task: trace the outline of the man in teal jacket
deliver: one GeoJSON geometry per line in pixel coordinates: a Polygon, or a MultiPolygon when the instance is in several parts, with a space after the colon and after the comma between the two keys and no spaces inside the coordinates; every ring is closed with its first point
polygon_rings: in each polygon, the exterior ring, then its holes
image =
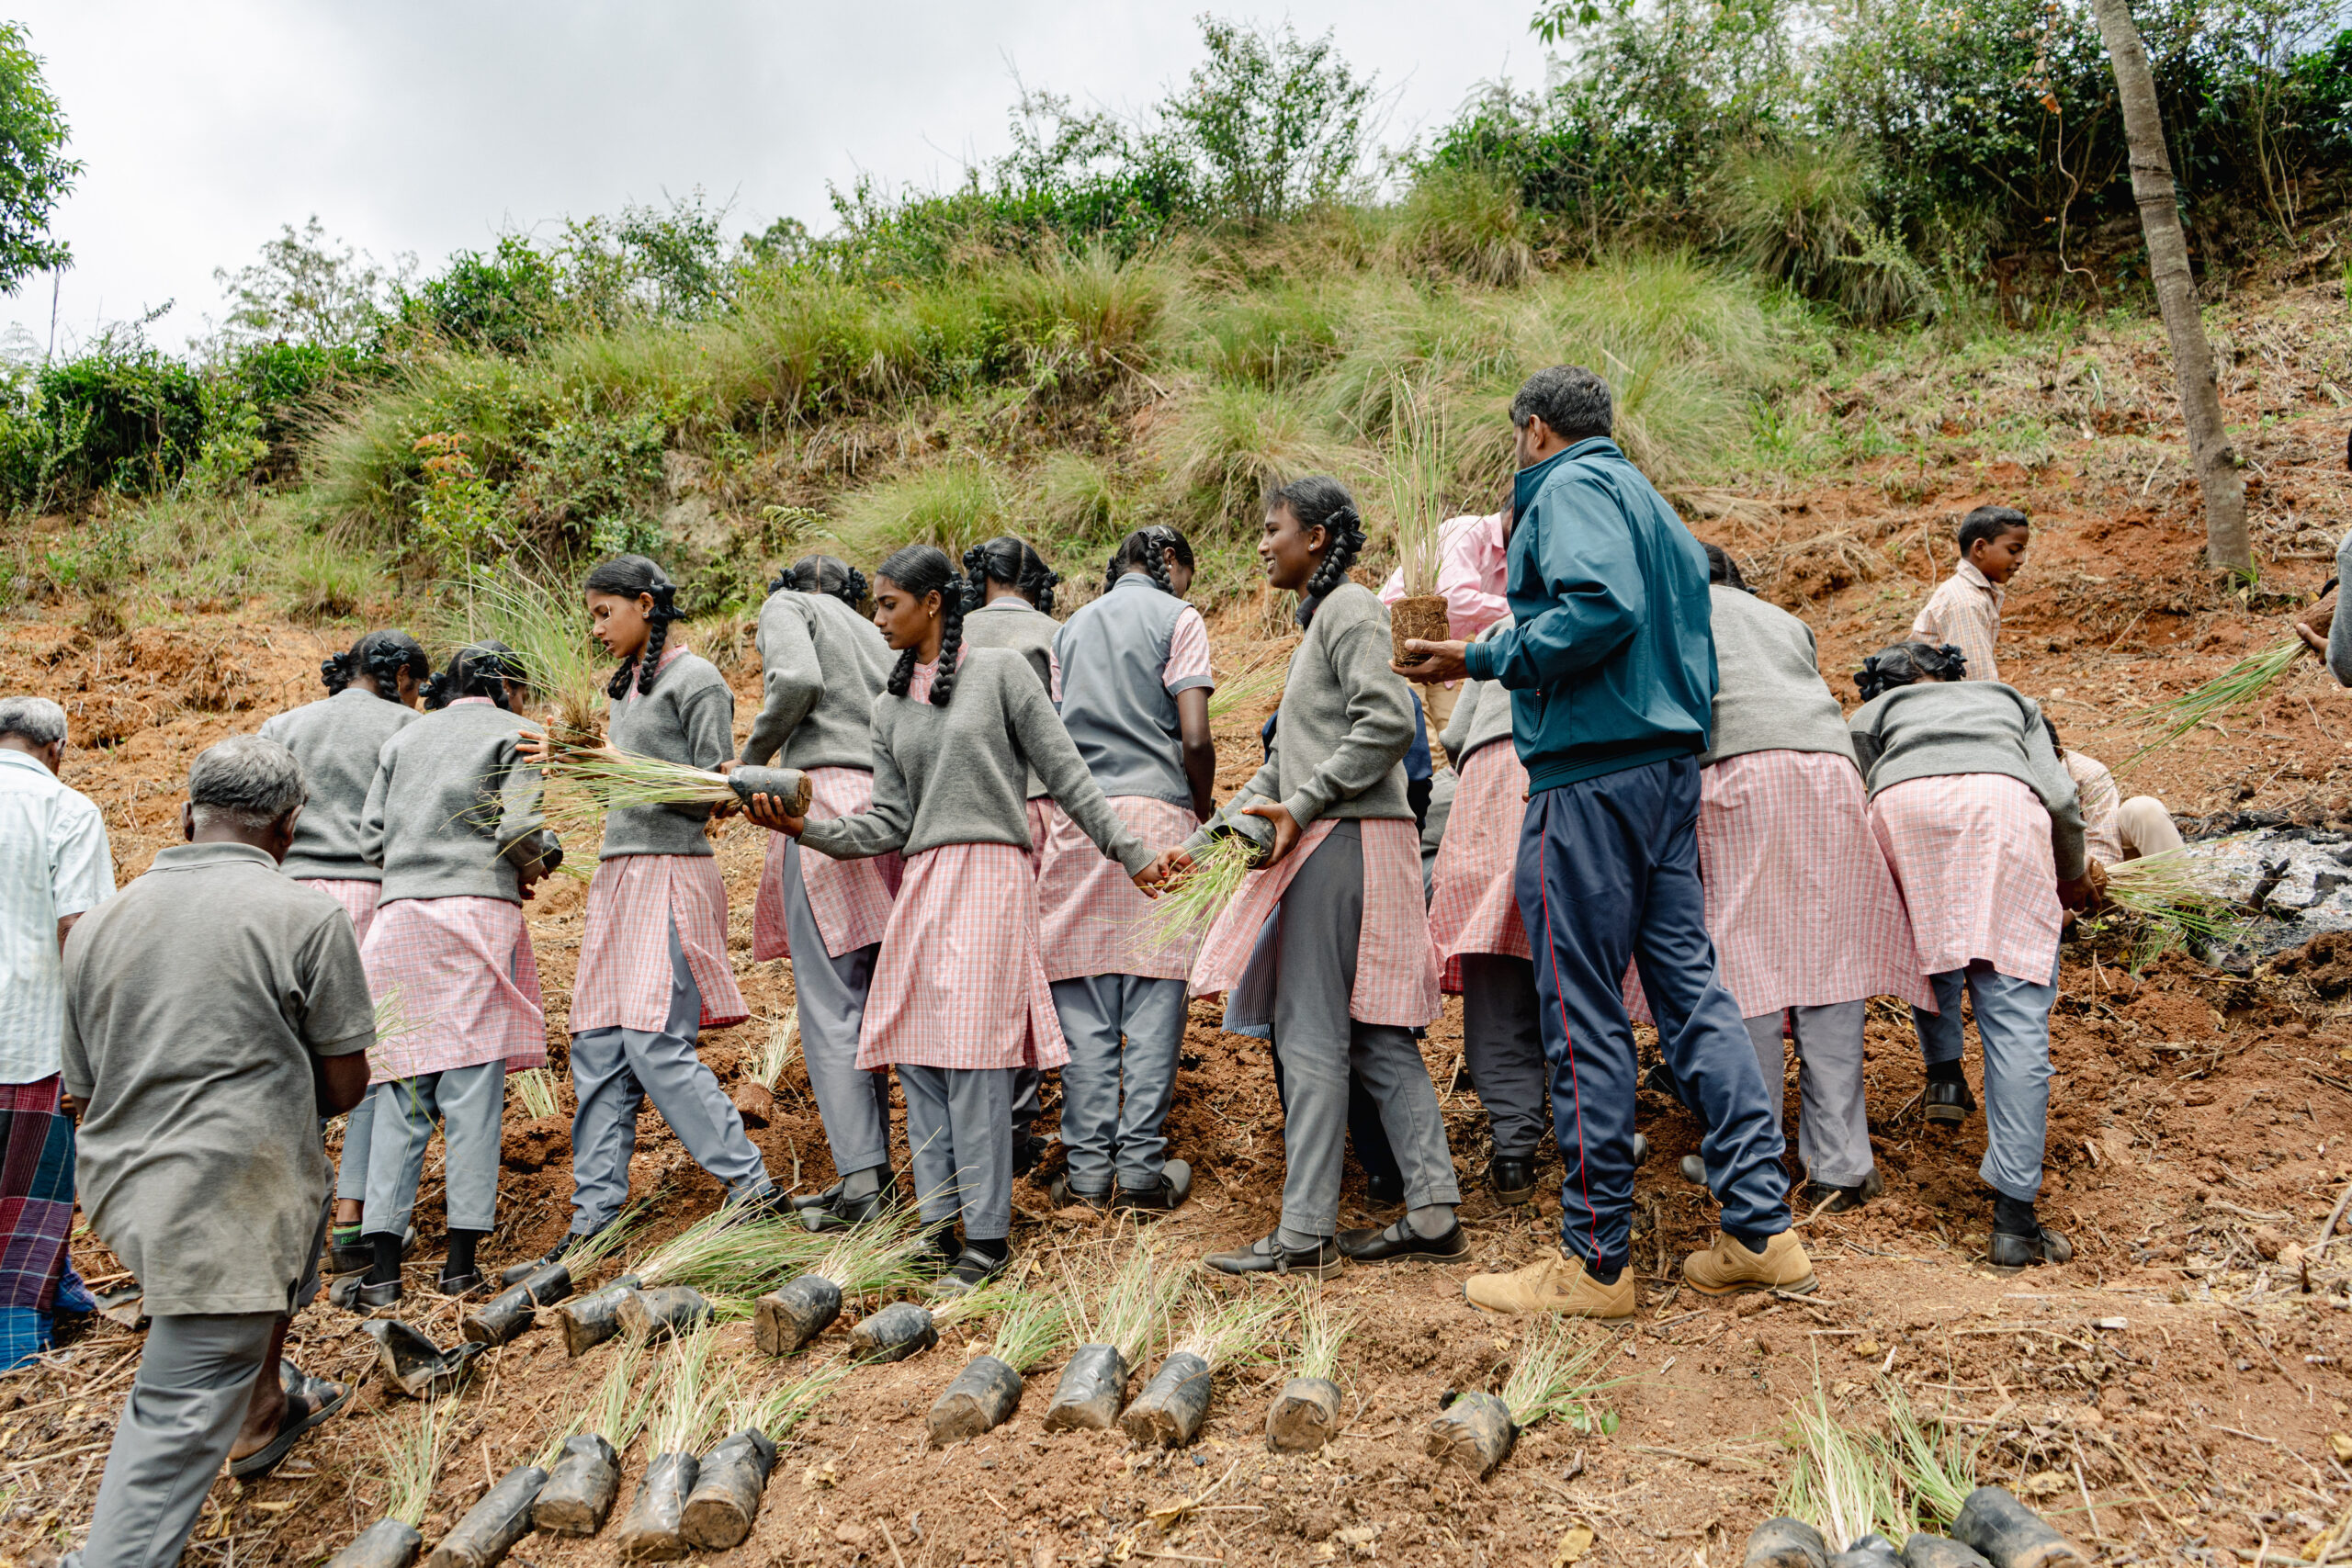
{"type": "Polygon", "coordinates": [[[1622,985],[1629,962],[1637,967],[1658,1025],[1665,1064],[1706,1123],[1701,1153],[1722,1209],[1723,1238],[1684,1263],[1685,1280],[1702,1293],[1815,1287],[1812,1266],[1791,1228],[1781,1139],[1738,1007],[1721,983],[1704,918],[1695,829],[1716,676],[1705,555],[1671,509],[1610,438],[1613,418],[1607,383],[1581,367],[1555,367],[1531,377],[1512,401],[1519,468],[1506,586],[1515,627],[1483,643],[1408,642],[1422,661],[1396,667],[1414,680],[1492,679],[1512,693],[1514,744],[1531,776],[1514,888],[1532,947],[1556,1137],[1563,1157],[1563,1253],[1510,1274],[1473,1277],[1464,1292],[1486,1309],[1623,1318],[1637,1305],[1629,1258],[1636,1065],[1622,985]]]}

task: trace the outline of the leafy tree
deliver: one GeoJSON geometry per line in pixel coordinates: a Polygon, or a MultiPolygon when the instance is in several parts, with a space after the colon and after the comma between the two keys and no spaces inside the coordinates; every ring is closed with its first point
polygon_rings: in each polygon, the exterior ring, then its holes
{"type": "Polygon", "coordinates": [[[1276,32],[1203,16],[1197,19],[1209,57],[1191,72],[1188,83],[1161,107],[1179,144],[1199,166],[1210,202],[1225,217],[1252,225],[1281,220],[1318,201],[1340,195],[1355,175],[1364,152],[1375,79],[1357,76],[1337,51],[1329,32],[1303,43],[1287,22],[1276,32]]]}
{"type": "Polygon", "coordinates": [[[227,292],[232,307],[220,331],[219,348],[277,342],[308,344],[326,348],[347,347],[373,340],[383,322],[385,292],[397,288],[411,262],[406,258],[389,275],[367,254],[332,240],[314,213],[301,231],[284,224],[279,237],[262,245],[260,260],[233,272],[216,268],[213,278],[227,292]]]}
{"type": "Polygon", "coordinates": [[[60,104],[42,80],[40,59],[30,51],[25,31],[16,23],[0,23],[0,292],[13,294],[31,273],[71,265],[70,246],[46,235],[54,207],[70,192],[84,164],[62,155],[70,132],[60,104]]]}
{"type": "Polygon", "coordinates": [[[397,311],[402,321],[472,347],[510,354],[521,353],[558,321],[562,307],[563,276],[557,261],[522,234],[503,235],[492,253],[459,252],[453,255],[441,273],[411,292],[401,291],[397,311]]]}

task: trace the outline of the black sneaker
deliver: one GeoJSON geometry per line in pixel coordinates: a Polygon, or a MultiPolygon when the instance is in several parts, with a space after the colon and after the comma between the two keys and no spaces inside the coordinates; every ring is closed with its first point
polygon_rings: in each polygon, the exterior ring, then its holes
{"type": "Polygon", "coordinates": [[[1158,1185],[1140,1191],[1118,1185],[1112,1200],[1112,1206],[1122,1211],[1141,1213],[1167,1213],[1180,1207],[1189,1196],[1193,1183],[1193,1174],[1188,1162],[1179,1159],[1166,1160],[1158,1185]]]}
{"type": "Polygon", "coordinates": [[[1205,1266],[1231,1275],[1264,1273],[1328,1279],[1342,1270],[1345,1261],[1333,1238],[1324,1238],[1313,1247],[1295,1250],[1283,1247],[1276,1235],[1271,1234],[1243,1250],[1209,1255],[1203,1259],[1205,1266]]]}
{"type": "Polygon", "coordinates": [[[1048,1196],[1055,1207],[1082,1206],[1099,1212],[1107,1212],[1113,1204],[1113,1191],[1090,1192],[1071,1187],[1067,1168],[1055,1177],[1048,1185],[1048,1196]]]}
{"type": "Polygon", "coordinates": [[[1510,1156],[1496,1155],[1490,1158],[1487,1174],[1489,1183],[1498,1201],[1510,1205],[1523,1204],[1531,1201],[1536,1190],[1533,1156],[1510,1156]]]}
{"type": "Polygon", "coordinates": [[[1994,1268],[2013,1269],[2045,1263],[2063,1264],[2071,1260],[2074,1251],[2071,1245],[2063,1235],[2043,1225],[2038,1225],[2036,1235],[2027,1236],[1996,1230],[1991,1233],[1988,1247],[1988,1261],[1994,1268]]]}
{"type": "Polygon", "coordinates": [[[1469,1253],[1466,1238],[1458,1222],[1451,1225],[1446,1233],[1431,1239],[1413,1231],[1408,1221],[1401,1218],[1385,1228],[1343,1230],[1336,1237],[1337,1249],[1347,1258],[1361,1262],[1381,1262],[1416,1260],[1441,1262],[1459,1260],[1469,1253]]]}
{"type": "Polygon", "coordinates": [[[1930,1124],[1960,1125],[1979,1108],[1965,1080],[1930,1080],[1927,1085],[1925,1092],[1925,1119],[1930,1124]]]}

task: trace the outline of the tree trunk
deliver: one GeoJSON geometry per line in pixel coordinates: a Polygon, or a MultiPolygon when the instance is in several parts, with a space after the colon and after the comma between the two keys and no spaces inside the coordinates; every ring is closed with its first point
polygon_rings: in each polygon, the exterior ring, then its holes
{"type": "Polygon", "coordinates": [[[2248,572],[2254,564],[2246,525],[2243,478],[2223,422],[2211,346],[2204,332],[2177,203],[2174,179],[2150,65],[2127,0],[2092,0],[2113,69],[2126,128],[2132,183],[2150,259],[2152,276],[2175,358],[2181,407],[2205,507],[2209,561],[2216,570],[2248,572]]]}

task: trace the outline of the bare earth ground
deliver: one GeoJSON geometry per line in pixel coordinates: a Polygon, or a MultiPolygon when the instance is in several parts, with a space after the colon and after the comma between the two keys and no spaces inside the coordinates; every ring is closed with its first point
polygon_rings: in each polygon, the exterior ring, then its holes
{"type": "MultiPolygon", "coordinates": [[[[2066,947],[2044,1213],[2075,1241],[2076,1261],[2003,1279],[1983,1266],[1982,1118],[1951,1141],[1924,1133],[1908,1022],[1883,1001],[1871,1022],[1870,1085],[1886,1196],[1857,1214],[1804,1223],[1824,1285],[1811,1300],[1709,1303],[1675,1286],[1680,1257],[1710,1236],[1713,1202],[1672,1174],[1697,1131],[1680,1110],[1645,1100],[1645,1125],[1660,1148],[1637,1190],[1642,1315],[1612,1333],[1619,1428],[1607,1438],[1537,1427],[1487,1485],[1423,1457],[1419,1434],[1444,1391],[1493,1385],[1511,1363],[1519,1329],[1467,1307],[1458,1284],[1475,1268],[1516,1266],[1554,1243],[1556,1199],[1511,1213],[1483,1193],[1484,1123],[1467,1090],[1446,1099],[1476,1266],[1351,1269],[1326,1287],[1365,1310],[1342,1358],[1347,1433],[1318,1457],[1269,1455],[1260,1436],[1277,1367],[1221,1374],[1208,1427],[1191,1450],[1142,1453],[1115,1433],[1042,1435],[1038,1423],[1058,1359],[1035,1373],[1023,1414],[988,1439],[927,1451],[922,1415],[966,1357],[961,1330],[912,1361],[854,1372],[782,1458],[753,1536],[725,1562],[1000,1562],[1389,1561],[1557,1564],[1578,1526],[1597,1563],[1725,1563],[1765,1514],[1788,1460],[1776,1438],[1791,1402],[1823,1385],[1844,1420],[1874,1425],[1882,1377],[1984,1439],[1983,1472],[2032,1498],[2105,1563],[2316,1556],[2352,1503],[2350,1384],[2352,1247],[2313,1247],[2352,1168],[2352,966],[2330,949],[2236,978],[2170,954],[2134,977],[2111,941],[2066,947]]],[[[1825,420],[1894,430],[1908,449],[1797,491],[1695,497],[1693,526],[1737,552],[1765,592],[1807,615],[1841,696],[1860,655],[1897,636],[1946,559],[1951,522],[1981,500],[2029,506],[2038,535],[2004,626],[2004,675],[2050,705],[2072,744],[2120,763],[2132,732],[2100,728],[2284,635],[2286,603],[2326,579],[2352,497],[2342,463],[2347,357],[2341,292],[2331,286],[2243,305],[2227,330],[2229,412],[2245,438],[2267,576],[2252,605],[2201,585],[2199,523],[2154,330],[2090,333],[2045,365],[1943,366],[1930,378],[1869,377],[1821,397],[1825,420]]],[[[319,637],[244,604],[194,605],[122,636],[92,636],[79,604],[34,607],[0,627],[0,690],[56,693],[75,713],[68,780],[102,803],[124,878],[174,836],[187,761],[205,744],[313,695],[319,637]]],[[[364,1382],[356,1404],[259,1485],[216,1484],[188,1560],[216,1565],[318,1562],[379,1513],[379,1434],[416,1417],[379,1386],[356,1318],[318,1305],[296,1324],[291,1350],[311,1371],[364,1382]]],[[[84,1529],[137,1341],[109,1325],[0,1384],[0,1568],[44,1568],[84,1529]]],[[[2190,816],[2256,809],[2310,822],[2352,820],[2352,703],[2310,664],[2270,697],[2151,760],[2126,781],[2190,816]]],[[[1171,1143],[1201,1173],[1193,1201],[1158,1231],[1182,1255],[1250,1238],[1272,1224],[1283,1168],[1279,1117],[1264,1053],[1195,1007],[1171,1143]]],[[[527,1458],[605,1351],[574,1369],[544,1330],[489,1358],[425,1523],[429,1542],[508,1467],[527,1458]]],[[[525,1122],[511,1101],[502,1224],[484,1258],[497,1265],[548,1245],[567,1219],[568,1122],[525,1122]]],[[[789,1005],[789,974],[748,953],[763,832],[736,822],[718,840],[751,1024],[705,1036],[705,1059],[731,1081],[789,1005]]],[[[668,1230],[709,1209],[718,1190],[649,1114],[631,1178],[668,1230]]],[[[1020,1187],[1015,1246],[1053,1270],[1122,1244],[1107,1224],[1020,1187]]],[[[820,1129],[797,1065],[759,1141],[779,1179],[808,1189],[831,1178],[820,1129]]],[[[559,1068],[583,898],[564,883],[531,911],[559,1068]]],[[[429,1293],[441,1242],[436,1165],[421,1200],[410,1316],[447,1341],[458,1314],[429,1293]]],[[[1255,764],[1255,714],[1234,716],[1219,738],[1227,790],[1255,764]]],[[[1220,664],[1250,655],[1267,616],[1247,604],[1221,617],[1220,664]]],[[[516,1557],[557,1566],[609,1560],[613,1547],[528,1538],[516,1557]]],[[[1442,1089],[1459,1056],[1459,1003],[1451,1001],[1426,1050],[1442,1089]]],[[[731,669],[744,723],[756,702],[757,670],[739,655],[731,669]]],[[[120,1269],[86,1234],[75,1256],[95,1280],[120,1269]]],[[[741,1325],[724,1331],[751,1376],[769,1375],[741,1325]]],[[[1351,1164],[1347,1224],[1374,1222],[1351,1164]]],[[[624,1501],[647,1460],[642,1440],[626,1459],[624,1501]]]]}

